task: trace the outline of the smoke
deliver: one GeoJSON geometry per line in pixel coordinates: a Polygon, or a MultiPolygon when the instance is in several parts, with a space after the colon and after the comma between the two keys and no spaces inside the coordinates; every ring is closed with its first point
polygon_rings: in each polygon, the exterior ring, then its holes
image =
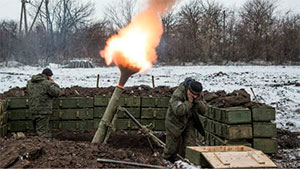
{"type": "Polygon", "coordinates": [[[180,0],[149,0],[149,9],[153,10],[159,13],[163,16],[165,16],[169,10],[171,10],[173,5],[178,1],[180,0]]]}

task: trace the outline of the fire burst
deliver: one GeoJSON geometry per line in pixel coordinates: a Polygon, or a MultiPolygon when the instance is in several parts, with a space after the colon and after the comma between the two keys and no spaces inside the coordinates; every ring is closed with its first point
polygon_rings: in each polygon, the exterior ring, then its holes
{"type": "Polygon", "coordinates": [[[106,43],[104,50],[100,51],[100,55],[104,58],[107,65],[111,65],[113,63],[119,67],[124,67],[132,69],[137,70],[137,72],[143,72],[147,70],[151,69],[152,65],[156,60],[157,57],[156,52],[156,48],[159,44],[161,36],[163,32],[163,26],[161,20],[160,15],[164,15],[167,10],[174,4],[175,0],[149,0],[149,7],[144,11],[135,16],[129,25],[120,30],[117,34],[110,37],[106,43]]]}

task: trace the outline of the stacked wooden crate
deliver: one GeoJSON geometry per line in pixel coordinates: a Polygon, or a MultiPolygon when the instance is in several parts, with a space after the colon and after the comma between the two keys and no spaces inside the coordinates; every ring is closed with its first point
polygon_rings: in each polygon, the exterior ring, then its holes
{"type": "Polygon", "coordinates": [[[169,97],[154,98],[152,97],[142,97],[141,104],[141,121],[142,125],[151,125],[150,129],[157,131],[164,131],[165,129],[165,118],[167,111],[169,103],[169,97]]]}
{"type": "Polygon", "coordinates": [[[203,115],[198,115],[203,124],[206,132],[205,141],[207,145],[215,146],[222,145],[244,145],[252,147],[261,150],[266,153],[277,153],[276,132],[276,126],[270,121],[275,119],[275,109],[269,106],[263,107],[261,106],[249,108],[237,107],[223,108],[219,108],[211,106],[208,106],[208,111],[203,115]]]}
{"type": "Polygon", "coordinates": [[[54,101],[53,106],[53,112],[50,119],[51,121],[51,127],[54,129],[73,129],[84,130],[93,129],[94,125],[93,126],[94,111],[93,98],[91,97],[73,97],[71,98],[59,98],[54,101]]]}
{"type": "MultiPolygon", "coordinates": [[[[208,111],[203,115],[198,115],[204,126],[206,134],[205,141],[207,145],[245,145],[253,147],[267,153],[277,153],[276,130],[276,125],[271,121],[275,120],[275,109],[265,105],[263,106],[254,106],[250,108],[235,107],[225,108],[220,108],[209,106],[208,111]]],[[[100,96],[82,97],[59,98],[54,101],[53,109],[53,113],[50,120],[51,127],[55,129],[76,129],[83,130],[97,128],[100,121],[107,107],[110,97],[100,96]]],[[[154,98],[152,97],[144,97],[124,96],[119,99],[119,105],[126,108],[142,125],[149,125],[151,130],[158,131],[165,131],[164,122],[169,103],[169,97],[154,98]]],[[[25,96],[21,98],[10,98],[6,99],[7,114],[2,111],[1,119],[5,119],[8,115],[8,122],[6,125],[6,120],[1,120],[1,130],[6,130],[5,125],[9,132],[28,131],[33,131],[32,114],[29,111],[28,100],[25,96]]],[[[115,122],[115,128],[125,130],[135,130],[139,128],[127,116],[124,112],[118,112],[115,122]]]]}
{"type": "MultiPolygon", "coordinates": [[[[137,97],[131,96],[133,97],[121,97],[119,101],[119,105],[125,108],[143,125],[148,125],[153,130],[160,131],[164,130],[164,120],[167,110],[168,103],[169,99],[168,97],[163,98],[141,97],[137,97]]],[[[94,127],[97,128],[100,121],[105,111],[109,101],[110,97],[96,96],[94,98],[94,127]]],[[[138,128],[136,124],[132,120],[128,118],[125,112],[119,111],[117,115],[117,120],[116,118],[115,125],[116,129],[127,130],[137,130],[138,128]]]]}
{"type": "Polygon", "coordinates": [[[6,111],[6,107],[3,101],[0,100],[0,137],[2,137],[6,136],[8,127],[8,113],[6,111]]]}
{"type": "Polygon", "coordinates": [[[32,115],[29,110],[29,105],[28,101],[29,101],[27,97],[17,97],[13,98],[9,98],[6,100],[6,104],[8,115],[8,121],[9,119],[8,127],[8,131],[11,132],[20,132],[33,131],[32,115]]]}
{"type": "Polygon", "coordinates": [[[266,153],[276,153],[277,151],[277,144],[276,137],[277,135],[276,124],[271,121],[275,121],[275,108],[265,105],[261,105],[263,106],[255,106],[251,107],[253,126],[253,140],[252,144],[254,149],[255,148],[261,150],[266,153]]]}
{"type": "MultiPolygon", "coordinates": [[[[140,120],[141,111],[140,108],[141,98],[139,97],[121,97],[118,102],[118,105],[124,107],[138,120],[140,120]]],[[[110,97],[100,96],[95,96],[94,99],[94,128],[97,128],[101,119],[105,112],[105,111],[110,99],[110,97]]],[[[137,129],[137,126],[129,119],[125,113],[125,112],[118,112],[116,121],[114,122],[115,126],[117,129],[128,130],[137,129]]]]}

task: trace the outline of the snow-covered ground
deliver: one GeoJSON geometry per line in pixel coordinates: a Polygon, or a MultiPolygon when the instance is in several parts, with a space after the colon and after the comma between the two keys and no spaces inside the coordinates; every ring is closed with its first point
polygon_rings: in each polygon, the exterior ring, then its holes
{"type": "MultiPolygon", "coordinates": [[[[292,130],[300,130],[300,86],[292,85],[272,86],[275,84],[296,83],[300,83],[300,66],[161,66],[154,67],[149,71],[142,74],[136,74],[129,79],[126,86],[143,85],[147,85],[152,86],[152,76],[155,76],[155,86],[176,86],[186,78],[190,76],[202,82],[205,90],[212,91],[224,90],[231,93],[234,90],[243,88],[254,98],[250,89],[252,87],[259,101],[266,103],[276,108],[277,113],[276,118],[277,127],[292,130]]],[[[50,66],[54,74],[53,79],[62,87],[80,86],[85,87],[96,87],[96,82],[97,74],[100,74],[100,87],[116,86],[119,78],[119,69],[115,67],[89,68],[90,69],[79,68],[77,69],[63,68],[57,65],[51,64],[50,66]]],[[[40,73],[43,68],[37,67],[22,66],[15,68],[0,68],[0,94],[14,87],[26,87],[26,81],[34,74],[40,73]]]]}

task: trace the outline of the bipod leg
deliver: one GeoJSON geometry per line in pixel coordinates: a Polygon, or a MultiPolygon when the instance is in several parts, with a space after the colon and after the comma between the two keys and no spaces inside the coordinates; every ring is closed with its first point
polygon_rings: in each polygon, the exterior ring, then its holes
{"type": "Polygon", "coordinates": [[[115,129],[116,123],[115,125],[116,121],[118,112],[118,109],[117,111],[113,118],[112,122],[110,126],[108,126],[108,129],[104,140],[103,143],[106,144],[113,131],[117,130],[115,129]]]}
{"type": "Polygon", "coordinates": [[[147,138],[149,144],[152,151],[152,154],[154,154],[154,149],[150,139],[148,135],[147,138]]]}

